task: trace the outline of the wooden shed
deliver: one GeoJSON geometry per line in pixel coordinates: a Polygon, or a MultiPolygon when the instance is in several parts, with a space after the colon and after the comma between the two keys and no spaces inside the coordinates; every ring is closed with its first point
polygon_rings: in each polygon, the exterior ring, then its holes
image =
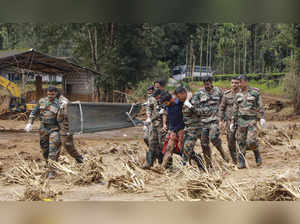
{"type": "Polygon", "coordinates": [[[95,83],[96,76],[102,75],[101,74],[88,68],[82,67],[65,59],[51,56],[44,54],[33,49],[27,50],[20,50],[0,51],[0,71],[4,72],[13,68],[13,71],[18,75],[30,74],[30,75],[35,77],[36,94],[35,101],[46,94],[45,93],[42,88],[42,76],[56,75],[62,77],[62,83],[63,94],[73,101],[77,100],[82,101],[97,101],[95,83]]]}

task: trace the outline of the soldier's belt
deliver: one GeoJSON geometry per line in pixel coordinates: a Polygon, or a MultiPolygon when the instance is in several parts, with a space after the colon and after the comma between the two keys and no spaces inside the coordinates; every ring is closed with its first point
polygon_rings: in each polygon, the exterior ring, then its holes
{"type": "Polygon", "coordinates": [[[41,126],[48,129],[59,129],[59,126],[55,124],[49,124],[41,123],[41,126]]]}
{"type": "Polygon", "coordinates": [[[240,115],[239,118],[241,118],[245,120],[256,120],[257,118],[257,116],[249,115],[240,115]]]}

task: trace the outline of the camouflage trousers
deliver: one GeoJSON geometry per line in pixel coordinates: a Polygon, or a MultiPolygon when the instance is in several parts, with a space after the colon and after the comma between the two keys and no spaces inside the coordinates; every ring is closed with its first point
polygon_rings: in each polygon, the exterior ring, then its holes
{"type": "Polygon", "coordinates": [[[149,147],[149,127],[146,127],[144,130],[144,140],[145,144],[149,147]]]}
{"type": "Polygon", "coordinates": [[[183,150],[182,155],[184,163],[185,163],[188,161],[194,160],[197,164],[198,168],[201,170],[205,170],[204,167],[203,159],[202,159],[201,155],[197,154],[194,150],[195,144],[196,146],[197,139],[201,139],[201,128],[196,128],[192,127],[194,128],[186,128],[184,131],[184,137],[183,150]]]}
{"type": "Polygon", "coordinates": [[[222,142],[220,138],[219,123],[218,121],[211,121],[213,122],[206,123],[202,123],[201,130],[201,144],[207,168],[212,167],[211,158],[211,150],[209,144],[211,140],[212,143],[220,153],[223,159],[228,162],[228,159],[224,151],[222,146],[222,142]]]}
{"type": "Polygon", "coordinates": [[[160,126],[158,127],[156,127],[150,128],[149,135],[149,149],[146,154],[146,162],[148,166],[152,166],[155,160],[158,159],[158,163],[162,163],[163,156],[162,154],[162,150],[164,139],[164,135],[162,131],[160,126]]]}
{"type": "Polygon", "coordinates": [[[49,159],[57,161],[59,154],[59,148],[61,144],[60,138],[58,130],[53,130],[45,128],[41,128],[40,131],[40,146],[42,150],[43,156],[47,161],[49,159]]]}
{"type": "Polygon", "coordinates": [[[184,140],[183,153],[183,157],[184,161],[187,161],[191,159],[195,152],[194,153],[194,148],[196,144],[197,140],[197,139],[201,139],[201,128],[187,128],[185,129],[184,140]]]}
{"type": "Polygon", "coordinates": [[[237,150],[236,143],[237,145],[236,134],[236,130],[232,131],[231,132],[230,127],[231,121],[226,121],[226,130],[227,144],[232,160],[235,165],[237,162],[237,150]]]}
{"type": "Polygon", "coordinates": [[[246,153],[246,150],[257,150],[258,148],[258,133],[256,123],[258,122],[255,120],[245,120],[241,118],[238,121],[238,126],[236,136],[237,136],[237,140],[241,153],[246,153]]]}
{"type": "MultiPolygon", "coordinates": [[[[72,157],[76,159],[82,156],[80,154],[75,147],[74,142],[73,135],[60,135],[62,145],[63,145],[68,154],[72,157]]],[[[60,151],[59,152],[60,154],[60,151]]]]}

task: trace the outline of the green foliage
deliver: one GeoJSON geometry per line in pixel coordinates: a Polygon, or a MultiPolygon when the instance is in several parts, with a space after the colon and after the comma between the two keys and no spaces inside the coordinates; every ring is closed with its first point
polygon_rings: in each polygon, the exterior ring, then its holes
{"type": "Polygon", "coordinates": [[[241,24],[225,23],[178,23],[156,24],[145,23],[141,24],[126,24],[102,22],[103,23],[69,23],[65,24],[49,23],[0,23],[0,49],[33,48],[54,56],[65,57],[71,57],[79,64],[96,70],[104,75],[96,79],[96,84],[108,94],[115,90],[122,90],[138,86],[145,80],[150,80],[166,78],[170,75],[172,68],[177,65],[183,65],[187,63],[187,54],[193,57],[195,65],[199,65],[201,55],[202,66],[210,65],[217,74],[230,74],[226,76],[218,75],[218,79],[225,80],[234,73],[242,74],[258,74],[250,76],[256,79],[266,79],[270,77],[267,73],[275,73],[284,73],[289,71],[289,64],[299,55],[300,38],[299,25],[293,24],[271,23],[241,24]]]}
{"type": "Polygon", "coordinates": [[[146,98],[147,96],[147,91],[146,91],[149,86],[152,85],[153,85],[153,81],[148,79],[147,79],[143,81],[141,81],[139,82],[136,88],[135,92],[135,96],[137,97],[146,98]]]}

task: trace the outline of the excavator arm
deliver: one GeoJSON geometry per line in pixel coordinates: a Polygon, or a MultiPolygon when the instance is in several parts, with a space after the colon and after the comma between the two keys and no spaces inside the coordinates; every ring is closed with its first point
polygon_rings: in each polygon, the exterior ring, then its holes
{"type": "Polygon", "coordinates": [[[21,97],[21,93],[17,85],[17,84],[14,83],[1,76],[0,77],[0,86],[2,86],[9,91],[9,92],[11,96],[9,106],[9,110],[12,112],[26,112],[27,108],[26,107],[25,99],[21,97]]]}
{"type": "Polygon", "coordinates": [[[1,76],[0,77],[0,85],[7,89],[10,92],[11,96],[18,98],[22,97],[21,96],[21,93],[17,85],[14,83],[1,76]]]}

